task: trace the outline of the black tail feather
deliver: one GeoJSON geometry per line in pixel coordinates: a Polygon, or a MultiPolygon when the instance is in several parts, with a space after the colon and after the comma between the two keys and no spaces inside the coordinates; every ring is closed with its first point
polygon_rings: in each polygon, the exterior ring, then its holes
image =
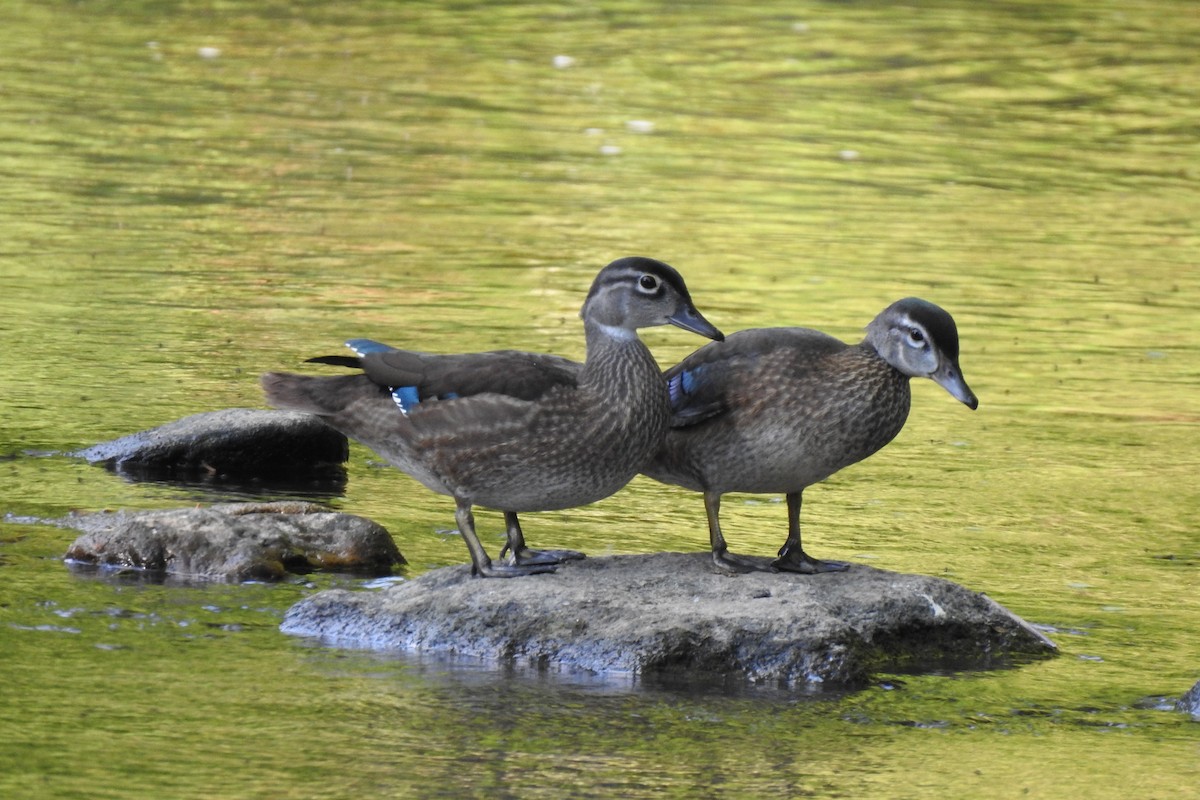
{"type": "Polygon", "coordinates": [[[362,362],[360,358],[351,356],[332,355],[328,356],[323,356],[306,359],[306,363],[316,363],[358,369],[362,369],[362,362]]]}

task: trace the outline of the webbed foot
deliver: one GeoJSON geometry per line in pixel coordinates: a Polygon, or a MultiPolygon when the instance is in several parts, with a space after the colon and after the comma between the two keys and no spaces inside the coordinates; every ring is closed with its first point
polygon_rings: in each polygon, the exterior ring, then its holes
{"type": "Polygon", "coordinates": [[[726,550],[712,550],[712,559],[715,566],[719,571],[727,575],[745,574],[758,571],[769,572],[776,572],[777,570],[773,564],[762,560],[730,553],[726,550]]]}
{"type": "Polygon", "coordinates": [[[815,559],[807,555],[803,550],[793,551],[785,548],[780,555],[772,564],[776,570],[803,574],[814,574],[845,571],[851,566],[848,562],[815,559]]]}
{"type": "Polygon", "coordinates": [[[472,574],[483,578],[509,578],[522,577],[535,574],[552,573],[556,571],[556,567],[552,564],[527,564],[523,565],[513,564],[498,564],[493,562],[480,566],[472,566],[472,574]]]}
{"type": "Polygon", "coordinates": [[[556,565],[568,561],[585,559],[586,555],[582,552],[570,550],[534,550],[527,547],[521,547],[514,551],[506,544],[500,552],[501,560],[508,556],[507,563],[518,566],[556,565]]]}
{"type": "Polygon", "coordinates": [[[567,561],[585,559],[586,555],[581,552],[570,550],[532,550],[526,546],[524,536],[516,513],[505,511],[505,516],[507,540],[498,557],[503,560],[507,557],[507,563],[516,566],[556,565],[567,561]]]}

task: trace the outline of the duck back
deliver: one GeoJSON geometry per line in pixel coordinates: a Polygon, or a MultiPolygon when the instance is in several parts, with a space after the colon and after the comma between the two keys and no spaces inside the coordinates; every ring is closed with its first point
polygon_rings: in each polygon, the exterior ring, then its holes
{"type": "Polygon", "coordinates": [[[667,373],[672,403],[672,425],[664,444],[644,472],[655,479],[699,491],[788,493],[816,482],[874,453],[893,439],[903,427],[910,405],[909,379],[888,365],[869,346],[846,344],[826,334],[806,328],[774,328],[734,333],[724,342],[706,346],[667,373]]]}

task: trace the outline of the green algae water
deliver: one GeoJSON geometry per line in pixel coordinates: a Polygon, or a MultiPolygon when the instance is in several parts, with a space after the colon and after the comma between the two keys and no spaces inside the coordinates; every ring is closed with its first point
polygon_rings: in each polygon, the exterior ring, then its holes
{"type": "MultiPolygon", "coordinates": [[[[0,797],[676,797],[1194,797],[1200,782],[1200,724],[1165,708],[1200,677],[1200,467],[1199,186],[1200,20],[1188,2],[655,4],[642,2],[488,3],[11,2],[0,34],[0,693],[0,797]],[[578,308],[597,268],[631,253],[660,257],[683,271],[699,308],[721,329],[806,324],[850,340],[891,300],[914,294],[944,305],[959,322],[963,371],[982,403],[973,414],[928,381],[916,386],[909,426],[886,450],[805,493],[805,545],[812,555],[946,577],[987,594],[1046,630],[1063,651],[1056,659],[989,673],[886,675],[860,693],[796,693],[524,673],[325,648],[277,632],[285,608],[318,588],[363,583],[327,575],[275,585],[156,585],[73,573],[60,561],[73,533],[36,522],[80,509],[174,507],[214,499],[202,490],[129,482],[60,454],[200,411],[261,404],[256,375],[334,352],[352,335],[443,352],[511,347],[582,356],[578,308]]],[[[643,479],[591,507],[527,517],[530,543],[602,554],[707,548],[700,497],[643,479]]],[[[346,494],[332,505],[385,524],[410,562],[404,576],[467,560],[449,503],[355,447],[346,494]]],[[[780,498],[730,496],[722,517],[733,550],[769,555],[785,538],[780,498]]],[[[644,337],[666,365],[702,343],[682,331],[655,329],[644,337]]],[[[499,514],[479,513],[480,531],[494,552],[503,534],[499,514]]]]}

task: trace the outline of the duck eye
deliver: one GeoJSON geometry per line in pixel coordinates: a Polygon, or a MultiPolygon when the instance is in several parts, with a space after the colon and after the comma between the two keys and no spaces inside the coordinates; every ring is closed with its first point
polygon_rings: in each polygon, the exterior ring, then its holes
{"type": "Polygon", "coordinates": [[[659,281],[654,276],[647,274],[643,274],[639,280],[639,287],[643,290],[649,292],[657,290],[659,286],[659,281]]]}
{"type": "Polygon", "coordinates": [[[919,329],[910,329],[909,333],[910,341],[915,344],[921,344],[926,340],[924,335],[919,329]]]}

